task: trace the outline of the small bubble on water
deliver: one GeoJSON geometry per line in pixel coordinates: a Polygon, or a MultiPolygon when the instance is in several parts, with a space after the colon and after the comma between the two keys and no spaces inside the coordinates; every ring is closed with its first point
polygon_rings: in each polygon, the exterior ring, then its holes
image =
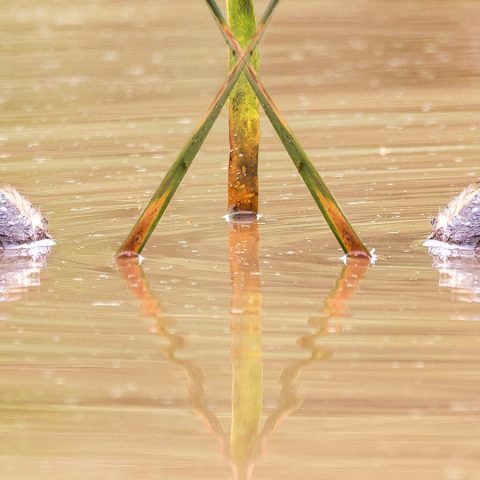
{"type": "Polygon", "coordinates": [[[108,50],[104,52],[103,51],[102,57],[103,61],[108,62],[113,62],[118,61],[118,60],[120,56],[118,52],[113,50],[108,50]]]}
{"type": "Polygon", "coordinates": [[[386,156],[389,152],[390,154],[390,150],[387,147],[383,146],[379,148],[379,152],[381,156],[386,156]]]}
{"type": "Polygon", "coordinates": [[[145,70],[143,66],[140,66],[136,65],[138,66],[133,66],[128,68],[125,70],[125,74],[129,76],[140,76],[145,74],[145,70]]]}
{"type": "Polygon", "coordinates": [[[118,387],[114,387],[110,390],[111,398],[118,399],[122,397],[123,396],[123,392],[122,388],[118,387]]]}
{"type": "Polygon", "coordinates": [[[120,302],[113,301],[107,302],[109,301],[106,301],[102,302],[92,302],[92,306],[97,307],[119,307],[121,306],[120,302]]]}

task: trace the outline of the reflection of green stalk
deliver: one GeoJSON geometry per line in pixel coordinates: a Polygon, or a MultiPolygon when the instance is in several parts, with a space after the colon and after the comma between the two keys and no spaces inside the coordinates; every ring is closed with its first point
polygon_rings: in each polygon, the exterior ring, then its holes
{"type": "MultiPolygon", "coordinates": [[[[239,212],[250,212],[256,214],[258,210],[258,168],[259,126],[260,122],[257,99],[243,74],[238,81],[229,98],[229,131],[230,149],[228,179],[228,208],[230,215],[239,212]]],[[[227,0],[227,10],[229,24],[242,49],[247,46],[256,29],[255,16],[252,0],[227,0]]],[[[258,50],[255,50],[250,61],[258,72],[259,60],[258,50]]],[[[229,63],[230,69],[234,66],[236,59],[236,54],[229,49],[229,63]]]]}
{"type": "Polygon", "coordinates": [[[259,266],[258,227],[256,222],[244,224],[234,223],[230,225],[230,266],[232,282],[232,301],[232,396],[231,457],[236,480],[249,478],[254,465],[254,455],[257,445],[257,437],[263,401],[263,379],[261,311],[261,300],[259,266]]]}
{"type": "MultiPolygon", "coordinates": [[[[343,250],[347,254],[354,256],[362,256],[371,257],[369,252],[347,219],[333,196],[289,127],[258,78],[254,69],[249,65],[245,73],[247,79],[260,102],[284,146],[291,158],[310,192],[343,250]]],[[[229,27],[218,6],[214,0],[206,0],[212,11],[220,29],[231,50],[238,55],[242,55],[242,49],[229,27]]]]}
{"type": "Polygon", "coordinates": [[[252,478],[253,470],[269,439],[286,417],[299,407],[301,401],[297,396],[297,377],[305,366],[320,359],[328,358],[329,352],[324,347],[315,345],[317,338],[328,334],[328,319],[345,316],[345,302],[354,295],[370,264],[367,258],[350,259],[325,302],[321,317],[312,317],[309,322],[317,331],[300,338],[298,343],[302,348],[312,351],[309,357],[295,362],[284,369],[280,377],[281,389],[278,407],[268,417],[262,429],[259,433],[259,421],[262,409],[263,391],[263,373],[261,345],[261,302],[258,250],[258,228],[256,223],[248,224],[232,223],[230,233],[230,264],[232,283],[232,391],[232,421],[230,449],[220,421],[209,408],[205,396],[203,371],[192,362],[177,357],[176,351],[184,347],[186,341],[181,335],[169,332],[168,320],[149,286],[142,268],[135,259],[123,258],[117,260],[117,265],[131,292],[141,301],[143,314],[157,321],[157,332],[169,342],[164,351],[167,359],[182,367],[190,380],[190,401],[192,408],[205,422],[225,455],[231,462],[235,480],[247,480],[252,478]]]}
{"type": "Polygon", "coordinates": [[[131,256],[140,254],[154,229],[164,212],[213,125],[236,83],[250,60],[250,56],[254,51],[262,36],[275,7],[280,0],[271,0],[248,46],[238,59],[227,80],[221,88],[211,105],[206,115],[196,127],[191,137],[179,154],[150,200],[147,206],[118,251],[116,256],[131,256]]]}

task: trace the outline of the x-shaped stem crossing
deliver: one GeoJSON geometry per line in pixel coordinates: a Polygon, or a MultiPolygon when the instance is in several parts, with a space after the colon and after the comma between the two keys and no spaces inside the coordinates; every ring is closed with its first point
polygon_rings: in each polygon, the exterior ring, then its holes
{"type": "Polygon", "coordinates": [[[370,257],[369,252],[346,218],[336,201],[270,97],[250,63],[250,57],[260,40],[279,0],[271,0],[265,11],[247,48],[243,51],[238,43],[215,0],[206,0],[227,43],[238,59],[225,82],[221,87],[204,118],[199,122],[192,135],[172,165],[130,233],[119,249],[117,256],[131,256],[140,254],[208,134],[241,74],[245,72],[246,77],[284,146],[344,252],[348,255],[370,257]]]}

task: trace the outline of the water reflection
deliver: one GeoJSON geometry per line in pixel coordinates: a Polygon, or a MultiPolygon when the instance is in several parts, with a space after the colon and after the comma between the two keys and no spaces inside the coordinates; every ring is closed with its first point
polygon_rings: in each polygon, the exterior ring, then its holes
{"type": "Polygon", "coordinates": [[[331,352],[322,346],[317,345],[317,340],[321,337],[330,334],[341,333],[341,327],[332,327],[329,322],[332,318],[340,318],[348,316],[345,302],[356,293],[359,283],[366,274],[370,264],[368,259],[356,258],[350,258],[342,270],[330,293],[325,299],[323,308],[321,314],[317,316],[309,318],[308,322],[310,326],[314,327],[315,331],[308,335],[302,336],[297,343],[300,347],[310,352],[310,356],[285,369],[282,375],[282,381],[284,385],[292,385],[297,377],[300,369],[312,362],[321,359],[326,359],[331,356],[331,352]]]}
{"type": "Polygon", "coordinates": [[[47,257],[52,248],[44,246],[44,247],[27,248],[25,249],[0,250],[0,302],[7,301],[13,301],[21,298],[22,294],[26,289],[40,286],[40,273],[47,263],[47,257]]]}
{"type": "Polygon", "coordinates": [[[263,370],[261,337],[262,333],[262,321],[261,317],[262,301],[260,289],[259,250],[259,235],[257,222],[253,221],[246,223],[231,223],[229,234],[229,259],[231,276],[232,348],[232,419],[230,439],[230,455],[234,478],[239,479],[251,478],[256,456],[258,434],[263,401],[263,370]]]}
{"type": "Polygon", "coordinates": [[[480,251],[474,250],[447,249],[440,246],[438,247],[430,246],[428,250],[433,260],[433,265],[439,272],[439,286],[452,288],[454,299],[467,302],[475,302],[480,303],[480,251]]]}
{"type": "Polygon", "coordinates": [[[226,452],[227,439],[217,418],[208,408],[206,402],[204,384],[205,377],[203,370],[190,361],[178,358],[176,353],[183,349],[186,343],[182,336],[169,331],[172,322],[164,312],[160,302],[152,292],[142,267],[138,264],[137,259],[124,257],[117,261],[120,273],[126,281],[129,290],[140,301],[143,315],[156,321],[155,332],[167,340],[168,344],[164,349],[164,354],[167,359],[183,369],[189,382],[189,398],[190,406],[199,417],[203,418],[208,428],[218,442],[222,453],[226,452]]]}
{"type": "Polygon", "coordinates": [[[365,275],[370,264],[368,259],[352,259],[345,265],[325,302],[320,315],[310,318],[309,323],[315,331],[298,339],[300,347],[310,352],[307,358],[295,362],[283,369],[280,379],[281,387],[278,404],[265,421],[263,428],[260,427],[263,402],[262,319],[262,301],[259,262],[259,234],[257,222],[230,224],[229,241],[231,284],[232,380],[232,392],[231,401],[232,413],[230,438],[224,431],[216,415],[207,405],[204,386],[205,376],[203,370],[190,361],[182,360],[177,357],[177,352],[187,344],[184,338],[169,331],[170,321],[163,311],[160,303],[151,290],[143,270],[135,259],[120,259],[118,265],[130,291],[139,299],[142,307],[142,314],[156,320],[156,332],[169,341],[164,353],[168,359],[183,369],[189,381],[190,404],[195,413],[204,420],[209,430],[217,442],[223,456],[231,468],[234,480],[249,480],[253,478],[254,467],[263,453],[270,437],[284,419],[303,403],[297,394],[297,379],[303,367],[313,362],[330,357],[330,351],[316,344],[319,337],[339,331],[329,326],[329,319],[346,316],[345,301],[355,294],[359,283],[365,275]]]}

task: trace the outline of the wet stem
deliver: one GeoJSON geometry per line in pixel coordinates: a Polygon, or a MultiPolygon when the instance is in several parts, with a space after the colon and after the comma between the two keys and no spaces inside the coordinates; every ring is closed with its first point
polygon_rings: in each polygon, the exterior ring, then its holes
{"type": "MultiPolygon", "coordinates": [[[[229,213],[243,212],[258,213],[258,154],[260,138],[260,122],[258,101],[245,76],[243,74],[229,97],[229,133],[230,149],[228,173],[228,209],[229,213]]],[[[255,15],[253,5],[253,0],[226,0],[228,20],[231,30],[243,49],[248,44],[256,29],[255,15]]],[[[259,55],[256,49],[251,55],[251,63],[258,72],[259,62],[259,55]]],[[[229,50],[229,69],[236,63],[236,53],[229,50]]]]}

